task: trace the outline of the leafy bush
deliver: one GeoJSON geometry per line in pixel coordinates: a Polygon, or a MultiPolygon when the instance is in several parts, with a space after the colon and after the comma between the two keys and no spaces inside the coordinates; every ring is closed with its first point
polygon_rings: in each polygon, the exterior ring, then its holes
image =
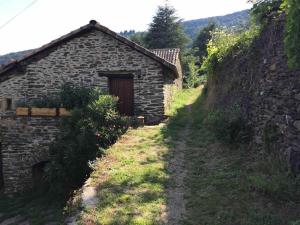
{"type": "Polygon", "coordinates": [[[202,73],[204,73],[208,75],[212,75],[215,69],[218,64],[223,62],[229,56],[233,57],[238,54],[242,51],[247,51],[251,45],[253,40],[259,33],[259,28],[256,26],[254,26],[248,30],[241,32],[235,33],[237,32],[231,32],[223,30],[217,30],[212,33],[212,38],[209,42],[207,46],[208,56],[204,60],[202,64],[200,69],[202,73]]]}
{"type": "Polygon", "coordinates": [[[203,76],[199,76],[199,72],[198,74],[199,68],[196,66],[195,61],[190,61],[188,65],[189,70],[187,74],[186,73],[185,82],[185,86],[188,88],[194,88],[200,85],[200,84],[205,82],[205,80],[206,76],[202,75],[203,76]]]}
{"type": "Polygon", "coordinates": [[[82,87],[78,87],[68,84],[63,87],[60,97],[63,106],[71,110],[71,116],[64,118],[62,122],[60,132],[56,139],[50,146],[50,162],[47,167],[46,175],[49,182],[56,191],[63,190],[67,187],[72,187],[80,185],[89,174],[91,170],[88,163],[103,154],[103,150],[115,142],[120,135],[124,133],[127,127],[127,121],[118,114],[116,110],[116,98],[108,95],[103,95],[97,90],[90,88],[82,87]]]}
{"type": "Polygon", "coordinates": [[[259,156],[259,158],[255,159],[257,162],[257,169],[256,167],[254,173],[247,178],[250,190],[255,191],[263,195],[267,196],[271,198],[275,201],[284,201],[299,202],[300,192],[300,187],[299,189],[300,181],[300,177],[295,175],[291,173],[288,165],[285,159],[282,158],[278,153],[267,153],[259,156]]]}
{"type": "Polygon", "coordinates": [[[208,25],[201,29],[201,30],[197,36],[195,41],[193,43],[193,49],[195,49],[195,56],[199,57],[199,61],[202,62],[203,60],[207,55],[208,54],[207,49],[207,45],[210,40],[211,40],[213,31],[215,30],[217,26],[216,22],[212,21],[208,24],[208,25]]]}
{"type": "Polygon", "coordinates": [[[258,1],[250,0],[250,2],[254,3],[253,7],[251,10],[251,14],[257,24],[265,24],[271,19],[285,12],[286,17],[285,30],[285,39],[284,37],[285,50],[288,57],[288,64],[290,68],[300,68],[300,55],[299,51],[300,47],[300,2],[297,0],[260,0],[258,1]]]}
{"type": "Polygon", "coordinates": [[[253,6],[250,12],[253,20],[254,20],[255,23],[264,25],[265,24],[269,21],[268,20],[274,17],[276,17],[281,10],[280,11],[281,8],[282,0],[260,0],[256,1],[251,1],[253,4],[253,6]]]}
{"type": "Polygon", "coordinates": [[[300,2],[297,0],[287,0],[285,1],[286,5],[286,12],[287,16],[285,28],[285,37],[284,41],[285,45],[285,49],[288,57],[288,64],[290,68],[300,68],[300,36],[300,2]]]}
{"type": "Polygon", "coordinates": [[[251,136],[251,128],[245,121],[241,116],[240,112],[237,110],[231,108],[230,112],[226,112],[218,110],[208,112],[207,116],[204,120],[204,124],[206,125],[208,129],[214,131],[216,138],[227,144],[232,144],[249,143],[251,136]]]}

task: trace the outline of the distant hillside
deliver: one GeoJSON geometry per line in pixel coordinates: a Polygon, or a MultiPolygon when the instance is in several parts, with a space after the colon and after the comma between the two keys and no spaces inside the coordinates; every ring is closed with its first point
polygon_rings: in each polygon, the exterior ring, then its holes
{"type": "MultiPolygon", "coordinates": [[[[183,21],[184,30],[188,37],[194,40],[201,29],[207,25],[212,21],[216,22],[219,26],[224,27],[231,28],[244,27],[248,25],[249,23],[249,10],[245,10],[237,12],[228,15],[212,17],[193,20],[183,21]]],[[[144,33],[142,32],[137,32],[134,30],[130,30],[128,31],[126,30],[119,33],[123,36],[129,38],[133,35],[139,33],[144,33]]]]}
{"type": "Polygon", "coordinates": [[[211,21],[215,21],[219,26],[224,27],[242,27],[246,26],[249,22],[249,10],[242,10],[244,11],[237,12],[230,14],[222,16],[213,17],[200,19],[185,21],[183,23],[184,29],[186,33],[191,39],[195,39],[195,38],[201,29],[205,26],[211,21]]]}
{"type": "MultiPolygon", "coordinates": [[[[205,26],[211,21],[214,21],[219,25],[223,27],[233,28],[236,27],[241,27],[246,26],[249,22],[249,10],[244,10],[242,11],[222,16],[213,17],[194,20],[184,21],[183,23],[184,29],[187,35],[193,40],[194,40],[201,29],[205,26]]],[[[2,56],[0,56],[0,66],[8,63],[15,60],[18,60],[31,52],[33,50],[27,50],[25,51],[18,52],[14,53],[10,53],[2,56]]],[[[128,30],[130,31],[125,31],[119,33],[123,36],[129,39],[132,35],[137,34],[143,34],[143,32],[136,32],[133,30],[128,30]]]]}
{"type": "Polygon", "coordinates": [[[18,60],[22,58],[31,52],[33,50],[27,50],[23,51],[11,53],[4,55],[0,56],[0,65],[4,65],[16,60],[18,60]]]}

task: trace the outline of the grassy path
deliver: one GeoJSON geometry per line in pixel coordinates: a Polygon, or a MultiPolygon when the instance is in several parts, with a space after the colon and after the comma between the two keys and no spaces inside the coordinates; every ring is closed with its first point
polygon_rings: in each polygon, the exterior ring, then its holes
{"type": "MultiPolygon", "coordinates": [[[[178,94],[170,112],[171,117],[167,123],[158,125],[129,130],[117,143],[107,150],[106,155],[94,164],[94,171],[91,175],[90,184],[96,189],[96,198],[91,202],[96,203],[83,209],[78,224],[87,225],[225,225],[300,225],[300,179],[287,172],[286,168],[271,154],[265,155],[261,152],[247,147],[236,147],[224,145],[217,139],[217,135],[207,126],[207,119],[211,114],[203,109],[203,98],[201,94],[201,89],[189,89],[178,94]]],[[[62,206],[55,200],[51,203],[47,202],[47,198],[27,195],[16,198],[0,197],[0,225],[7,225],[20,224],[27,225],[62,224],[62,206]]]]}
{"type": "Polygon", "coordinates": [[[118,143],[108,150],[106,155],[103,159],[98,161],[95,166],[95,171],[91,177],[97,190],[97,194],[98,202],[97,206],[86,210],[82,217],[81,224],[139,224],[144,225],[149,224],[179,224],[182,219],[185,212],[184,189],[185,191],[184,180],[186,174],[185,155],[186,145],[185,141],[188,137],[190,124],[182,120],[184,111],[176,110],[194,102],[199,95],[200,90],[187,90],[179,95],[170,113],[173,117],[169,123],[156,126],[145,126],[144,128],[132,129],[118,141],[118,143]]]}
{"type": "Polygon", "coordinates": [[[300,219],[300,192],[299,183],[295,177],[288,175],[286,171],[273,156],[264,156],[262,153],[248,147],[230,147],[219,142],[214,132],[206,127],[206,120],[210,113],[203,109],[203,100],[200,89],[184,90],[177,96],[170,114],[172,115],[168,123],[129,131],[121,140],[108,151],[106,156],[95,165],[95,171],[92,175],[93,182],[97,187],[98,202],[95,208],[86,209],[82,216],[82,224],[92,225],[97,224],[109,225],[113,224],[152,225],[166,224],[173,225],[300,225],[300,219]]]}

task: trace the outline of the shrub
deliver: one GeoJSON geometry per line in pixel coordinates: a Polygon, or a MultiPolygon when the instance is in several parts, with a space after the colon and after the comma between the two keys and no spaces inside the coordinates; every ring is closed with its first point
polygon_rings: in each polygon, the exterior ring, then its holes
{"type": "Polygon", "coordinates": [[[252,18],[255,23],[264,25],[265,24],[267,23],[269,19],[273,18],[273,16],[277,16],[280,11],[282,0],[260,0],[256,1],[251,1],[254,3],[252,8],[250,12],[252,18]]]}
{"type": "Polygon", "coordinates": [[[198,69],[195,63],[195,62],[196,61],[192,61],[188,63],[188,73],[185,79],[185,87],[190,88],[194,88],[198,86],[205,81],[206,76],[202,75],[203,76],[199,76],[198,73],[199,67],[198,69]]]}
{"type": "Polygon", "coordinates": [[[300,68],[300,52],[299,54],[300,46],[300,2],[296,0],[287,0],[285,1],[286,5],[286,10],[287,16],[285,28],[285,37],[284,41],[285,45],[285,50],[287,54],[288,58],[288,64],[290,68],[300,68]]]}
{"type": "Polygon", "coordinates": [[[64,85],[60,95],[63,106],[71,110],[71,116],[64,118],[62,121],[60,132],[55,141],[50,146],[50,162],[47,167],[46,173],[48,182],[50,182],[52,187],[55,191],[62,191],[66,188],[75,187],[82,184],[92,170],[89,166],[89,162],[94,160],[103,154],[103,150],[115,142],[120,135],[124,133],[127,127],[127,121],[118,114],[116,110],[116,98],[108,95],[104,95],[99,91],[91,88],[81,87],[77,87],[70,84],[64,85]]]}
{"type": "Polygon", "coordinates": [[[251,128],[242,117],[240,111],[232,109],[228,112],[217,110],[212,111],[208,112],[204,122],[208,129],[212,130],[215,134],[216,138],[225,143],[230,144],[236,144],[249,143],[251,136],[251,128]]]}
{"type": "Polygon", "coordinates": [[[201,72],[210,76],[214,73],[216,66],[224,61],[228,57],[233,57],[239,54],[243,51],[248,51],[249,47],[250,47],[253,40],[259,33],[259,28],[256,26],[254,26],[248,30],[241,32],[233,32],[222,30],[217,30],[212,33],[212,38],[209,42],[207,46],[207,50],[208,54],[204,60],[200,68],[201,72]]]}

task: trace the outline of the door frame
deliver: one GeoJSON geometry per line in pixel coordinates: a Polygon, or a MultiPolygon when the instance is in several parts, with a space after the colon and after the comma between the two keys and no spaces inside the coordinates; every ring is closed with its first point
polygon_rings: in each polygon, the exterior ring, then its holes
{"type": "Polygon", "coordinates": [[[131,115],[128,116],[134,116],[135,114],[135,99],[134,82],[134,78],[133,74],[128,73],[124,74],[126,73],[123,74],[113,74],[107,75],[105,76],[109,79],[107,79],[107,85],[109,94],[111,94],[111,88],[110,90],[111,84],[111,80],[115,78],[119,78],[130,79],[132,80],[132,107],[131,111],[132,111],[131,115]]]}

